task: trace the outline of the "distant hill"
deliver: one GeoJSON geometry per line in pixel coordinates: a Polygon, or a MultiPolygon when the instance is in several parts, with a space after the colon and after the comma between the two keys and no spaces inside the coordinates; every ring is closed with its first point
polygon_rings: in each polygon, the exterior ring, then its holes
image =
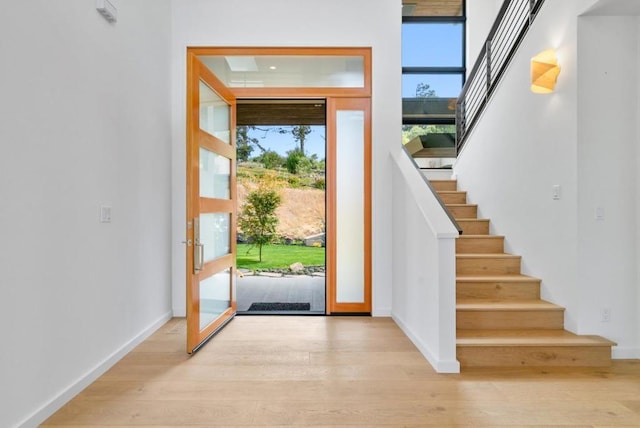
{"type": "MultiPolygon", "coordinates": [[[[305,183],[312,183],[319,179],[324,180],[324,176],[320,176],[316,173],[298,176],[296,180],[289,180],[291,174],[280,172],[284,179],[281,190],[282,204],[276,211],[279,219],[278,232],[280,236],[292,239],[302,239],[309,236],[322,233],[325,216],[325,190],[310,187],[299,187],[298,181],[305,183]],[[296,181],[296,187],[291,187],[288,181],[296,181]]],[[[255,168],[248,168],[238,164],[238,210],[241,210],[247,194],[255,181],[255,175],[260,174],[260,170],[255,168]]]]}

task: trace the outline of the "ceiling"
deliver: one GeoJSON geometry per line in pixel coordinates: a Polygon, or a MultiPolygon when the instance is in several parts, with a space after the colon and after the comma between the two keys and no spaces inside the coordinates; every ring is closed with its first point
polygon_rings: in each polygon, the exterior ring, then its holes
{"type": "Polygon", "coordinates": [[[403,0],[403,16],[462,16],[462,0],[403,0]]]}
{"type": "Polygon", "coordinates": [[[238,100],[237,107],[237,117],[236,121],[238,126],[246,125],[251,126],[281,126],[304,125],[325,125],[325,100],[238,100]]]}

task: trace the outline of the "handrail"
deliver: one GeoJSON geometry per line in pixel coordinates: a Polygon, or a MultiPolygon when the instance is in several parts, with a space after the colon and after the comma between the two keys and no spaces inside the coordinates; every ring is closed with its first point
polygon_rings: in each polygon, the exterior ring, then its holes
{"type": "Polygon", "coordinates": [[[462,235],[463,231],[461,227],[457,222],[438,194],[432,186],[428,179],[424,175],[420,169],[412,155],[403,144],[402,148],[407,156],[418,171],[423,180],[431,191],[442,208],[460,235],[462,235]]]}
{"type": "Polygon", "coordinates": [[[499,12],[476,62],[469,75],[456,103],[456,149],[458,154],[465,143],[465,139],[478,120],[506,69],[533,22],[545,0],[504,0],[499,12]]]}

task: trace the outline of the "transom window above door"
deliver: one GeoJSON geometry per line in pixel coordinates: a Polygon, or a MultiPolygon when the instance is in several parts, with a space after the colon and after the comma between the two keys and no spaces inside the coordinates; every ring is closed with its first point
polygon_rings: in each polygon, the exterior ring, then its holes
{"type": "Polygon", "coordinates": [[[360,56],[336,56],[332,55],[322,56],[261,55],[259,56],[219,55],[217,56],[200,56],[199,59],[227,86],[233,88],[288,87],[312,87],[363,88],[365,84],[364,79],[364,58],[360,56]]]}

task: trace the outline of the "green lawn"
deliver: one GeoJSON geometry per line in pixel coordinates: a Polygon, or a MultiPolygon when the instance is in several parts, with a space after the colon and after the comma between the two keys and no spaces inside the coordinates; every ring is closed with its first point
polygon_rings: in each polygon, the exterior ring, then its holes
{"type": "Polygon", "coordinates": [[[295,245],[267,245],[263,246],[262,255],[262,264],[258,260],[258,248],[245,244],[237,244],[237,267],[241,268],[254,270],[259,269],[281,269],[288,268],[292,263],[299,262],[306,266],[317,266],[325,264],[325,248],[319,247],[310,247],[295,245]]]}

